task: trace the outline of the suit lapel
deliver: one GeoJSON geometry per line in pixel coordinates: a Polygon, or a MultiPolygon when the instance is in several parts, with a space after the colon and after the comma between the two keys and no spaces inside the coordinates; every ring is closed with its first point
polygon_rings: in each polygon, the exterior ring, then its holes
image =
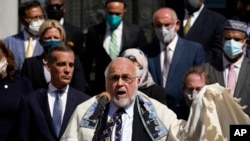
{"type": "Polygon", "coordinates": [[[63,133],[66,128],[67,124],[68,123],[71,116],[74,111],[75,107],[76,103],[77,105],[76,101],[77,97],[75,96],[73,91],[71,87],[70,86],[68,92],[67,97],[67,101],[65,111],[63,118],[63,120],[61,128],[59,135],[59,137],[61,137],[63,133]]]}
{"type": "Polygon", "coordinates": [[[192,33],[197,31],[198,30],[199,30],[200,27],[203,27],[203,23],[206,21],[204,21],[206,18],[206,11],[205,7],[204,7],[201,12],[197,19],[196,20],[193,25],[190,29],[187,35],[187,39],[189,35],[191,36],[195,35],[192,33]]]}
{"type": "Polygon", "coordinates": [[[248,66],[250,66],[250,62],[248,58],[244,57],[240,70],[236,85],[234,96],[236,97],[240,97],[240,92],[242,88],[244,85],[245,82],[246,84],[246,79],[249,77],[247,77],[250,71],[250,67],[248,66]]]}
{"type": "Polygon", "coordinates": [[[168,78],[167,82],[171,82],[168,80],[171,80],[171,76],[176,76],[174,75],[173,75],[175,71],[175,69],[178,67],[179,63],[177,62],[181,62],[181,58],[183,53],[185,53],[185,49],[184,46],[186,45],[183,45],[183,40],[179,37],[176,45],[172,59],[171,64],[169,69],[168,78]]]}
{"type": "Polygon", "coordinates": [[[56,135],[53,123],[52,117],[50,113],[51,113],[49,107],[48,98],[47,91],[46,89],[42,89],[39,93],[37,97],[37,99],[42,110],[45,116],[49,127],[52,132],[53,132],[54,136],[56,136],[56,135]]]}

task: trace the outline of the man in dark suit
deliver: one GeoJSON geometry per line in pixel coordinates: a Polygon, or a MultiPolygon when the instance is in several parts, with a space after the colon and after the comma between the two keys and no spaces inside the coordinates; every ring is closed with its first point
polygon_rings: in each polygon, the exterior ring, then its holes
{"type": "Polygon", "coordinates": [[[95,94],[99,93],[105,90],[105,84],[104,71],[109,62],[116,57],[123,51],[128,48],[136,48],[140,45],[146,42],[146,39],[142,28],[136,25],[130,24],[122,20],[122,19],[126,12],[126,4],[124,0],[107,0],[105,4],[106,12],[106,20],[101,23],[89,28],[86,37],[86,47],[85,52],[84,67],[87,81],[92,83],[92,77],[91,72],[94,72],[93,92],[91,93],[95,94]],[[96,65],[95,66],[94,71],[92,66],[96,65]],[[110,48],[115,47],[114,50],[110,48]]]}
{"type": "MultiPolygon", "coordinates": [[[[46,68],[46,63],[45,59],[48,52],[54,45],[59,45],[65,42],[65,31],[62,25],[56,20],[47,19],[41,26],[40,30],[39,31],[39,36],[40,40],[39,41],[43,48],[44,48],[44,52],[38,56],[33,57],[25,59],[23,66],[21,70],[21,75],[22,75],[28,78],[32,81],[33,89],[46,88],[48,87],[48,83],[50,82],[51,78],[49,71],[46,68]]],[[[75,65],[73,76],[70,84],[72,87],[77,89],[83,92],[86,92],[87,88],[87,83],[85,79],[84,71],[79,58],[78,56],[75,56],[75,61],[74,65],[75,65]]]]}
{"type": "Polygon", "coordinates": [[[161,8],[155,12],[153,19],[153,27],[158,38],[154,40],[146,46],[140,48],[147,54],[149,65],[149,69],[155,82],[165,88],[167,95],[167,103],[172,110],[177,114],[178,118],[186,119],[188,117],[188,113],[189,109],[185,103],[184,96],[182,90],[182,82],[184,74],[192,67],[204,63],[204,52],[203,48],[201,44],[183,39],[176,33],[179,29],[180,23],[174,10],[170,8],[161,8]]]}
{"type": "Polygon", "coordinates": [[[250,1],[248,0],[237,0],[237,14],[233,17],[230,19],[236,20],[243,21],[241,22],[246,22],[248,27],[247,29],[248,41],[248,45],[246,49],[245,50],[245,55],[248,57],[250,57],[250,1]]]}
{"type": "Polygon", "coordinates": [[[8,47],[9,47],[13,54],[17,65],[17,69],[20,71],[22,67],[23,63],[25,59],[30,57],[40,55],[43,51],[43,49],[38,41],[38,33],[40,25],[44,22],[44,13],[42,8],[39,2],[34,0],[31,1],[29,1],[22,3],[18,10],[18,14],[20,21],[20,22],[24,27],[24,29],[15,35],[10,36],[4,39],[4,41],[8,47]],[[28,46],[29,44],[33,45],[31,46],[32,50],[30,55],[27,55],[28,50],[28,46]],[[29,43],[29,38],[32,39],[29,43]]]}
{"type": "Polygon", "coordinates": [[[231,94],[235,97],[240,99],[240,106],[248,106],[244,110],[250,117],[250,103],[249,101],[250,97],[249,92],[250,94],[249,80],[250,82],[250,63],[249,58],[243,55],[245,49],[247,45],[246,41],[247,39],[246,30],[247,32],[247,23],[235,20],[227,20],[225,23],[223,35],[223,42],[224,44],[222,48],[224,52],[222,57],[210,63],[205,63],[205,67],[209,74],[210,75],[211,83],[217,83],[230,89],[231,94]]]}
{"type": "Polygon", "coordinates": [[[46,66],[51,74],[51,81],[49,84],[48,89],[41,88],[33,92],[28,96],[24,97],[24,101],[23,105],[22,112],[18,126],[19,128],[18,135],[15,135],[13,140],[34,141],[59,141],[67,125],[71,115],[78,104],[88,99],[89,96],[69,86],[73,74],[75,57],[74,53],[71,48],[62,45],[51,48],[46,58],[47,63],[46,66]],[[56,93],[60,90],[60,94],[56,93]]]}
{"type": "Polygon", "coordinates": [[[45,9],[48,16],[48,19],[54,19],[59,21],[61,25],[63,25],[64,28],[66,33],[66,44],[73,49],[74,53],[79,56],[81,63],[83,62],[83,53],[84,47],[83,49],[84,39],[84,35],[81,28],[80,30],[80,28],[73,25],[65,20],[63,16],[66,11],[66,6],[64,2],[64,0],[45,0],[45,9]]]}
{"type": "Polygon", "coordinates": [[[182,37],[188,40],[194,41],[202,44],[205,50],[205,58],[206,62],[213,58],[217,57],[221,57],[222,53],[221,47],[222,43],[221,41],[223,29],[223,24],[226,18],[222,15],[205,7],[204,2],[206,0],[184,0],[184,3],[185,9],[183,9],[184,17],[184,19],[181,19],[182,23],[180,27],[179,34],[182,37]]]}

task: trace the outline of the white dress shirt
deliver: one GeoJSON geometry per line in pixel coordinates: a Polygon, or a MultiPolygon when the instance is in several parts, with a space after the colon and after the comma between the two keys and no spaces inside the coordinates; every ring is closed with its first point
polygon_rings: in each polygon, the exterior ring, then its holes
{"type": "MultiPolygon", "coordinates": [[[[122,134],[121,141],[125,141],[132,140],[133,123],[134,107],[135,102],[133,102],[130,106],[124,109],[126,113],[122,114],[122,134]]],[[[106,120],[109,120],[112,116],[119,108],[113,104],[111,103],[110,103],[108,115],[108,119],[106,120]]],[[[112,133],[112,140],[114,140],[115,132],[115,128],[114,126],[112,133]]]]}
{"type": "MultiPolygon", "coordinates": [[[[193,16],[191,17],[190,26],[191,28],[192,26],[200,14],[203,8],[204,8],[204,4],[202,4],[199,10],[193,13],[193,16]]],[[[185,8],[185,13],[183,22],[183,26],[184,28],[187,22],[188,16],[188,12],[185,8]]]]}
{"type": "MultiPolygon", "coordinates": [[[[160,43],[161,50],[161,54],[160,57],[161,55],[160,59],[161,57],[160,61],[161,59],[161,64],[162,76],[164,76],[164,70],[163,72],[164,66],[165,53],[166,45],[161,42],[160,43]]],[[[175,37],[174,38],[168,45],[169,50],[172,52],[172,57],[173,57],[175,49],[178,39],[178,36],[175,32],[175,37]]],[[[172,62],[172,58],[171,61],[169,62],[172,62]]]]}
{"type": "MultiPolygon", "coordinates": [[[[106,26],[107,24],[106,29],[105,38],[103,44],[104,49],[106,50],[107,54],[109,54],[109,45],[111,40],[111,36],[112,32],[111,32],[109,24],[107,22],[106,26]]],[[[115,34],[117,38],[117,43],[119,52],[120,52],[122,43],[122,35],[123,23],[122,21],[119,25],[113,32],[115,32],[115,34]]]]}
{"type": "MultiPolygon", "coordinates": [[[[25,30],[24,30],[23,34],[24,32],[24,41],[25,53],[26,53],[28,46],[30,34],[25,30]]],[[[32,41],[34,49],[35,51],[35,46],[38,39],[38,37],[33,37],[33,41],[32,41]]]]}
{"type": "MultiPolygon", "coordinates": [[[[48,100],[51,116],[52,118],[53,116],[54,102],[55,102],[56,96],[55,91],[57,90],[59,90],[55,87],[50,83],[49,82],[48,91],[48,100]]],[[[69,85],[68,85],[64,88],[60,90],[63,90],[63,92],[60,97],[62,101],[62,121],[64,116],[66,106],[67,98],[68,91],[69,85]]]]}

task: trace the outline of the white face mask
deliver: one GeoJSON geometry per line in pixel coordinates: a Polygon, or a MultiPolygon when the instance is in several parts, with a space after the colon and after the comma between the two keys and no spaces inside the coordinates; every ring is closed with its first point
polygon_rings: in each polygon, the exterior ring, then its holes
{"type": "Polygon", "coordinates": [[[38,35],[39,29],[42,24],[43,24],[44,20],[37,20],[39,21],[34,21],[29,23],[29,32],[30,32],[34,35],[38,35]]]}
{"type": "Polygon", "coordinates": [[[158,28],[157,28],[155,32],[156,32],[156,35],[160,41],[164,44],[169,44],[173,39],[175,35],[175,26],[171,27],[173,28],[168,29],[164,27],[158,28]]]}

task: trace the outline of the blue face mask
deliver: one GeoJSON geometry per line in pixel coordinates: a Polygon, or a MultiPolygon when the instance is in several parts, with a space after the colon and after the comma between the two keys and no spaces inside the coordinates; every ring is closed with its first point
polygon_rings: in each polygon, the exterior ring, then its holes
{"type": "Polygon", "coordinates": [[[54,46],[60,45],[62,42],[61,41],[57,41],[51,40],[53,41],[49,41],[43,42],[42,46],[43,46],[45,52],[47,52],[54,46]]]}
{"type": "Polygon", "coordinates": [[[224,42],[224,46],[223,48],[224,52],[229,58],[233,59],[240,55],[242,52],[243,54],[242,46],[243,48],[243,43],[235,41],[236,40],[230,39],[232,40],[227,40],[224,42]]]}
{"type": "Polygon", "coordinates": [[[106,20],[110,26],[112,31],[113,30],[114,30],[118,27],[122,20],[120,16],[114,15],[106,15],[106,20]]]}

